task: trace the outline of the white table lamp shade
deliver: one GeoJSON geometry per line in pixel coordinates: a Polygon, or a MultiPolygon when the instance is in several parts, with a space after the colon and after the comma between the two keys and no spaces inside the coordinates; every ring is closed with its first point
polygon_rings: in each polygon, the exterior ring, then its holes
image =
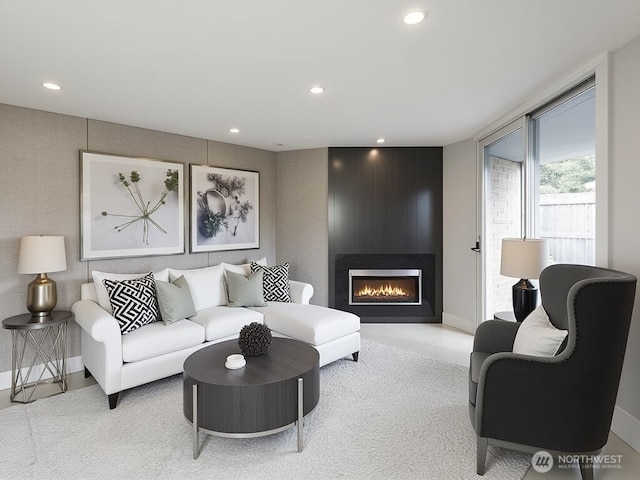
{"type": "Polygon", "coordinates": [[[502,242],[501,265],[500,273],[505,276],[524,279],[538,279],[540,272],[548,265],[548,247],[546,239],[503,238],[502,242]]]}
{"type": "Polygon", "coordinates": [[[63,236],[25,236],[21,238],[18,265],[18,273],[25,274],[37,274],[63,271],[67,269],[66,260],[65,245],[63,236]]]}

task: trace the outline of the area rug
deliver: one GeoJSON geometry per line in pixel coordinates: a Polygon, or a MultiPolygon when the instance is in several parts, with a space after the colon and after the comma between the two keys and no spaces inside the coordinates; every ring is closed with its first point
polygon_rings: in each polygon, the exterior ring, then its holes
{"type": "Polygon", "coordinates": [[[197,460],[193,460],[191,429],[182,412],[182,377],[176,376],[122,393],[118,407],[110,412],[105,394],[95,385],[37,401],[31,404],[13,406],[0,411],[1,442],[0,449],[0,478],[28,479],[190,479],[213,478],[240,480],[271,479],[421,479],[522,479],[530,464],[530,455],[489,447],[486,474],[482,478],[475,474],[476,454],[475,435],[470,425],[467,406],[467,370],[463,367],[434,360],[427,357],[364,340],[359,362],[342,360],[321,368],[321,398],[315,410],[306,417],[304,428],[304,450],[298,453],[295,428],[270,436],[251,439],[229,439],[202,435],[201,453],[197,460]]]}

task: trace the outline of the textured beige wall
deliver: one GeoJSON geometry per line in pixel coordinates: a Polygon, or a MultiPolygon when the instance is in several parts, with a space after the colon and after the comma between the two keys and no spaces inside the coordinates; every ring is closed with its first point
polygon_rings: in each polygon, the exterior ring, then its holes
{"type": "Polygon", "coordinates": [[[328,148],[280,152],[276,160],[278,185],[277,208],[277,263],[291,262],[291,277],[311,283],[315,290],[311,303],[324,306],[328,305],[328,148]]]}
{"type": "MultiPolygon", "coordinates": [[[[86,265],[78,262],[79,242],[79,150],[86,147],[87,123],[84,119],[19,108],[0,105],[0,190],[1,194],[0,219],[0,318],[26,313],[26,296],[27,284],[33,280],[34,275],[21,275],[17,273],[17,261],[20,237],[24,235],[65,235],[68,270],[49,275],[57,282],[58,294],[58,309],[68,309],[78,294],[81,279],[85,277],[86,265]]],[[[0,334],[0,372],[11,370],[11,338],[9,330],[1,329],[0,334]]],[[[69,352],[76,355],[79,350],[79,333],[74,323],[69,328],[69,352]]]]}
{"type": "MultiPolygon", "coordinates": [[[[68,309],[79,296],[80,284],[89,280],[92,270],[119,272],[142,272],[169,266],[176,268],[194,268],[217,264],[222,261],[241,262],[266,256],[271,263],[276,261],[276,176],[275,153],[261,150],[104,122],[67,116],[0,104],[0,189],[2,201],[0,208],[0,319],[26,312],[26,287],[33,276],[16,274],[20,236],[36,234],[65,235],[68,270],[51,274],[58,285],[58,309],[68,309]],[[79,153],[82,149],[193,164],[229,167],[260,172],[260,249],[109,260],[80,261],[79,153]]],[[[9,331],[2,329],[0,333],[0,373],[10,370],[11,337],[9,331]]],[[[69,329],[69,358],[80,355],[78,326],[74,324],[69,329]]],[[[185,245],[188,253],[188,225],[185,225],[185,245]]]]}

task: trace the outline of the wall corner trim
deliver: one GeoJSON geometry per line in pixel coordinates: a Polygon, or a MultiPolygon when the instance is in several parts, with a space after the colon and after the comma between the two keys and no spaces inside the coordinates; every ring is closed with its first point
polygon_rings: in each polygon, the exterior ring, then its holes
{"type": "Polygon", "coordinates": [[[640,420],[635,418],[629,413],[617,405],[616,404],[612,421],[611,431],[619,437],[636,451],[640,454],[640,420]]]}
{"type": "Polygon", "coordinates": [[[475,331],[474,321],[461,317],[446,312],[442,312],[442,324],[464,331],[473,335],[475,331]]]}

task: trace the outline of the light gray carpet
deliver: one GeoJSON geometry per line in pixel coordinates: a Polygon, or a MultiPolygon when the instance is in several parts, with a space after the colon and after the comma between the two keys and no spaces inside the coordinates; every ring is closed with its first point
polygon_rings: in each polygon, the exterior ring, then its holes
{"type": "Polygon", "coordinates": [[[204,438],[200,458],[192,459],[191,427],[182,414],[182,378],[178,376],[124,392],[116,409],[109,412],[106,397],[97,385],[29,403],[0,410],[0,478],[31,479],[188,479],[195,478],[246,479],[456,479],[522,479],[530,463],[530,455],[490,447],[485,477],[475,475],[475,436],[469,422],[467,407],[467,372],[465,368],[371,342],[364,342],[359,363],[343,359],[321,369],[321,397],[318,406],[306,419],[304,429],[305,449],[298,454],[295,428],[270,436],[252,439],[204,438]]]}

